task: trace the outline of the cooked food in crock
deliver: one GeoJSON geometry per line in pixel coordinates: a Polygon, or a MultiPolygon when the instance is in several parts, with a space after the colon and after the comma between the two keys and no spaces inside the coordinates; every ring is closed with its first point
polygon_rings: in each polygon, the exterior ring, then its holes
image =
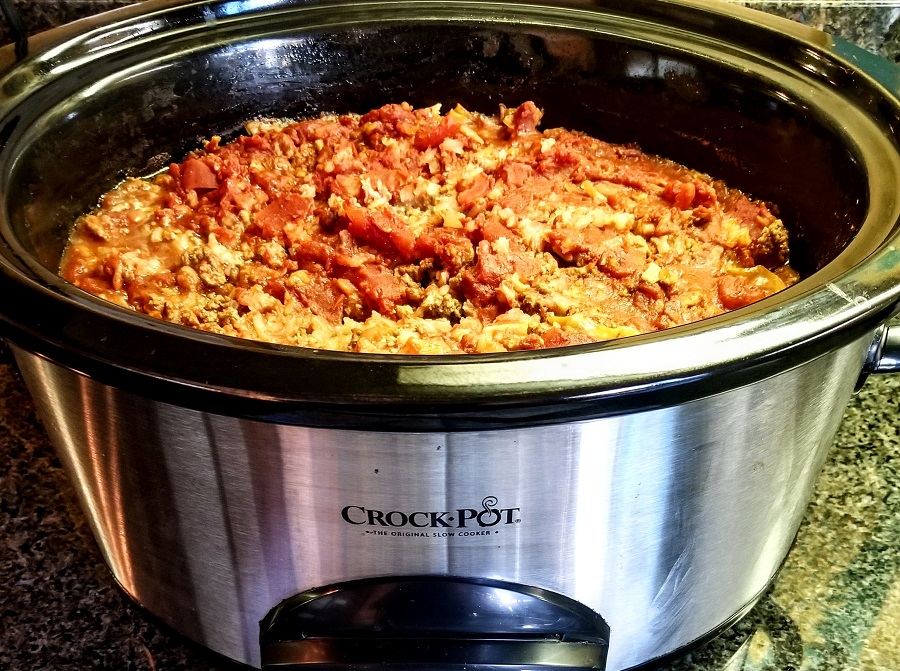
{"type": "Polygon", "coordinates": [[[489,117],[456,107],[443,116],[438,107],[415,109],[406,104],[387,105],[363,115],[324,116],[299,122],[257,121],[247,124],[248,135],[226,144],[214,137],[200,150],[152,179],[129,179],[103,197],[100,208],[78,220],[62,262],[61,275],[86,291],[139,312],[204,331],[284,344],[344,351],[425,354],[525,350],[605,340],[668,328],[739,308],[777,292],[797,279],[788,264],[787,232],[769,207],[707,176],[628,146],[616,146],[568,129],[537,130],[542,114],[532,102],[489,117]]]}

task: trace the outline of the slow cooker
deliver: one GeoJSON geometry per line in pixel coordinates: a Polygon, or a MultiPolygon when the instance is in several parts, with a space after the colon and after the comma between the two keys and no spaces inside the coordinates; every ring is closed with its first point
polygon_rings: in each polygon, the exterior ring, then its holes
{"type": "Polygon", "coordinates": [[[898,68],[834,37],[753,11],[705,0],[586,0],[507,3],[500,0],[285,0],[151,1],[35,37],[31,55],[9,68],[0,85],[0,326],[76,490],[102,551],[122,589],[159,618],[192,639],[234,660],[265,668],[624,669],[656,664],[728,628],[762,596],[788,551],[844,408],[865,374],[898,368],[898,334],[882,327],[900,302],[898,68]],[[86,295],[55,274],[70,224],[121,178],[159,171],[213,134],[234,136],[249,118],[367,110],[388,102],[460,104],[487,113],[528,99],[545,109],[545,127],[565,126],[675,159],[779,206],[802,281],[775,297],[708,321],[617,341],[534,352],[441,357],[345,354],[241,341],[152,320],[86,295]]]}

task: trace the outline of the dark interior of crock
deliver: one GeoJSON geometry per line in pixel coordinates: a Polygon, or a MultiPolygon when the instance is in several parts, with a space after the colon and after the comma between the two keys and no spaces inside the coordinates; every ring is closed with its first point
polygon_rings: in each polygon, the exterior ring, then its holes
{"type": "Polygon", "coordinates": [[[21,109],[20,122],[31,128],[13,174],[8,203],[13,226],[22,241],[48,269],[56,270],[71,221],[96,204],[100,194],[126,176],[153,173],[197,146],[205,136],[237,133],[244,121],[259,116],[305,117],[324,112],[363,112],[389,102],[406,101],[416,106],[459,103],[472,110],[494,114],[500,103],[513,106],[530,99],[546,111],[542,127],[574,128],[614,142],[631,143],[710,174],[761,199],[775,203],[791,232],[792,262],[804,275],[820,268],[850,241],[866,213],[866,176],[834,126],[761,79],[685,53],[657,49],[600,34],[511,25],[420,24],[391,23],[326,32],[288,33],[243,39],[197,50],[197,44],[163,40],[97,61],[76,76],[60,77],[21,109]]]}

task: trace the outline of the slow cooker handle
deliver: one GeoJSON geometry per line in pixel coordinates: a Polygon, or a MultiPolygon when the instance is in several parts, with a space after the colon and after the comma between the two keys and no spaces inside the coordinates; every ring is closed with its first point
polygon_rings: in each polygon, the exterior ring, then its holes
{"type": "Polygon", "coordinates": [[[876,332],[876,336],[870,348],[864,373],[895,373],[900,372],[900,326],[882,326],[876,332]]]}
{"type": "Polygon", "coordinates": [[[610,629],[601,616],[580,602],[547,590],[497,580],[432,576],[378,578],[337,584],[305,592],[280,603],[262,622],[260,639],[263,671],[297,671],[315,666],[315,671],[330,671],[377,668],[381,671],[419,668],[428,671],[494,671],[501,667],[527,671],[577,669],[605,669],[610,629]]]}

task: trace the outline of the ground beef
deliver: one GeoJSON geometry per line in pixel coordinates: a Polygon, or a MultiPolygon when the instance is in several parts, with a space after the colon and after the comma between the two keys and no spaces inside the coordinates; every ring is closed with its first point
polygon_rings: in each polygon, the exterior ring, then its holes
{"type": "Polygon", "coordinates": [[[798,278],[788,264],[787,232],[770,207],[697,172],[631,147],[609,144],[577,132],[560,129],[538,131],[542,113],[532,102],[489,117],[457,107],[441,116],[439,106],[417,110],[406,104],[388,105],[363,115],[324,116],[299,122],[257,121],[247,124],[247,135],[225,145],[215,137],[185,160],[151,179],[129,179],[103,197],[100,207],[77,221],[61,265],[61,275],[84,290],[136,311],[209,332],[305,347],[350,351],[424,354],[523,350],[599,341],[669,328],[736,309],[780,291],[798,278]]]}

